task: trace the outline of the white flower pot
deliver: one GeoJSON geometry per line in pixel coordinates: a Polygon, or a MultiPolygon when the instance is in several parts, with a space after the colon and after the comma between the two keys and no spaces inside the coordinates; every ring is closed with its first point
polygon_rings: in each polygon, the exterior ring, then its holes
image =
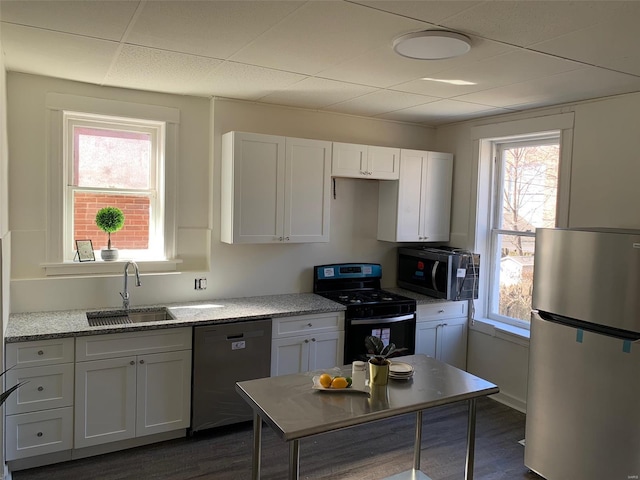
{"type": "Polygon", "coordinates": [[[118,260],[119,254],[118,255],[118,250],[114,248],[110,249],[102,249],[101,252],[101,257],[103,261],[114,261],[118,260]]]}

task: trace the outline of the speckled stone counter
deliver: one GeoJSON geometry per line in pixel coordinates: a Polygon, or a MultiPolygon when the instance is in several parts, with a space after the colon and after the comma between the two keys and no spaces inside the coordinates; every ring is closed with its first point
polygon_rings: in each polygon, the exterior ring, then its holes
{"type": "Polygon", "coordinates": [[[22,313],[11,314],[5,334],[6,343],[65,337],[147,330],[219,323],[228,323],[266,318],[344,311],[345,306],[311,293],[303,293],[213,300],[209,302],[192,302],[161,305],[168,308],[177,319],[143,323],[92,327],[87,323],[86,310],[22,313]]]}

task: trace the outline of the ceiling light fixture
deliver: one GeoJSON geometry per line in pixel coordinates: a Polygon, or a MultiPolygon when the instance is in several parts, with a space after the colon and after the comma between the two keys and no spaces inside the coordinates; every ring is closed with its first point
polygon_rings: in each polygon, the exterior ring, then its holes
{"type": "Polygon", "coordinates": [[[477,85],[475,84],[477,83],[468,81],[456,79],[439,79],[426,77],[422,77],[421,80],[437,82],[460,86],[471,85],[477,85]]]}
{"type": "Polygon", "coordinates": [[[393,40],[393,48],[395,52],[402,56],[415,59],[433,60],[450,58],[462,55],[468,52],[471,48],[471,44],[470,40],[467,36],[453,32],[442,30],[427,30],[425,31],[415,32],[403,35],[393,40]]]}

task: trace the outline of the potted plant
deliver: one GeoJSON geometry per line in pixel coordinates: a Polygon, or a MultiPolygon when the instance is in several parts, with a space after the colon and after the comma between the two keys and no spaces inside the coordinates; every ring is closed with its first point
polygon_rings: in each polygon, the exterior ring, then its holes
{"type": "Polygon", "coordinates": [[[105,261],[113,261],[118,259],[118,250],[111,247],[111,241],[110,234],[119,231],[124,225],[125,218],[123,213],[119,208],[109,206],[101,209],[97,212],[95,220],[97,226],[102,230],[108,234],[108,239],[107,248],[101,250],[101,258],[105,261]]]}
{"type": "Polygon", "coordinates": [[[388,381],[389,369],[390,362],[388,359],[392,354],[406,350],[406,348],[396,348],[395,343],[389,343],[386,347],[380,338],[376,336],[367,336],[365,339],[365,345],[369,359],[369,381],[370,385],[386,385],[388,381]]]}

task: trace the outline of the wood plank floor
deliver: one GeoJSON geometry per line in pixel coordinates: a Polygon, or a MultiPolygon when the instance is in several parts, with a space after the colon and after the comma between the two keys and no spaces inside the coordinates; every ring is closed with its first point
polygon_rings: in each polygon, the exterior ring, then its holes
{"type": "MultiPolygon", "coordinates": [[[[143,480],[227,480],[250,479],[251,469],[252,427],[249,423],[201,432],[191,437],[70,462],[15,472],[12,478],[16,480],[64,480],[87,479],[120,480],[130,479],[143,480]]],[[[300,442],[300,479],[377,480],[410,469],[413,461],[414,414],[399,417],[306,439],[300,442]]],[[[525,415],[488,398],[480,398],[477,403],[475,480],[507,480],[540,479],[523,465],[524,449],[518,442],[524,438],[525,415]]],[[[463,480],[466,446],[467,407],[465,402],[431,409],[424,412],[421,469],[434,480],[463,480]]],[[[287,479],[288,446],[274,434],[268,426],[263,427],[262,478],[266,480],[287,479]]]]}

